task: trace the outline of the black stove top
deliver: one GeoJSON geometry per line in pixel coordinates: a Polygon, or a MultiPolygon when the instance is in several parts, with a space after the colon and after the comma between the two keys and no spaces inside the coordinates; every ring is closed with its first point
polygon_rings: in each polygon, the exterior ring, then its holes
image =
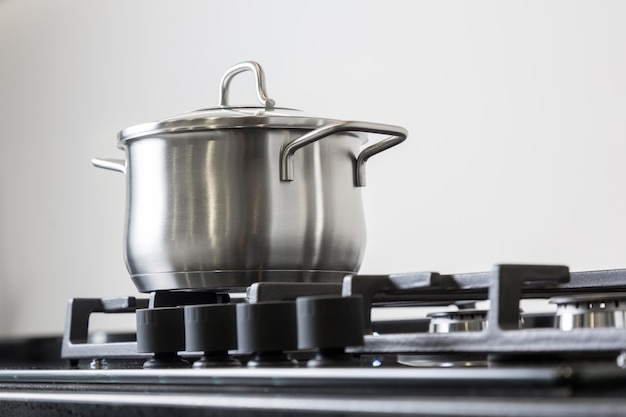
{"type": "Polygon", "coordinates": [[[154,293],[144,300],[131,297],[70,300],[64,337],[6,341],[0,347],[0,410],[17,415],[62,415],[73,412],[83,415],[105,415],[122,412],[128,415],[158,415],[173,412],[186,415],[436,415],[457,416],[500,415],[526,416],[623,415],[626,403],[626,270],[570,272],[567,267],[538,265],[498,265],[491,272],[447,275],[429,272],[370,276],[348,275],[341,284],[259,282],[248,288],[245,297],[211,290],[154,293]],[[137,334],[109,334],[97,341],[89,333],[89,318],[94,314],[134,314],[137,318],[137,334]],[[403,310],[440,308],[436,312],[417,318],[372,321],[371,310],[392,308],[403,310]],[[548,299],[556,306],[549,311],[527,312],[520,308],[521,300],[548,299]]]}

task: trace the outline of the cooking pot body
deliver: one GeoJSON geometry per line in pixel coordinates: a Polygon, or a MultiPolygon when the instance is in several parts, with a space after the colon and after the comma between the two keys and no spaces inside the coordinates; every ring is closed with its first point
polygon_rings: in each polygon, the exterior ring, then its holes
{"type": "Polygon", "coordinates": [[[281,181],[279,158],[283,147],[308,131],[303,129],[238,128],[191,132],[168,133],[126,141],[127,209],[125,231],[125,260],[134,283],[141,292],[190,288],[223,289],[242,288],[259,281],[288,282],[340,282],[344,276],[358,271],[365,250],[366,232],[360,187],[354,186],[355,161],[365,138],[357,133],[338,133],[304,147],[293,155],[293,181],[281,181]]]}

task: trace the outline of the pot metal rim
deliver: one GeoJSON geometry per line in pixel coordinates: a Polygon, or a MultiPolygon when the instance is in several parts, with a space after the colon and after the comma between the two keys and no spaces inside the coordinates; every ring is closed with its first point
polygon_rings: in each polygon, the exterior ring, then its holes
{"type": "Polygon", "coordinates": [[[206,109],[192,112],[159,121],[139,124],[124,129],[118,133],[118,144],[123,145],[126,141],[167,133],[184,133],[224,129],[261,128],[266,129],[314,129],[338,121],[334,119],[321,118],[307,115],[297,110],[285,108],[275,108],[270,110],[257,107],[238,107],[234,108],[206,109]]]}

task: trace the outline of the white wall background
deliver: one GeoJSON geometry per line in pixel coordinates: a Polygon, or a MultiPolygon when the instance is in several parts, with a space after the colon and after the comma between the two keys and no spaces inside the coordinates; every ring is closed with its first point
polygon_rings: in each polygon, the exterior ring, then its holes
{"type": "MultiPolygon", "coordinates": [[[[411,133],[406,143],[370,160],[365,194],[369,239],[363,273],[433,270],[452,273],[485,270],[500,262],[568,264],[574,270],[626,267],[626,2],[617,1],[448,2],[432,1],[258,1],[0,0],[0,336],[60,333],[63,325],[66,298],[136,294],[122,261],[124,185],[123,176],[90,167],[91,157],[122,157],[116,146],[116,132],[127,126],[217,104],[217,88],[221,75],[230,65],[249,59],[260,61],[266,72],[269,93],[279,104],[334,118],[357,119],[402,125],[411,133]]],[[[248,80],[234,82],[233,102],[252,102],[248,80]]]]}

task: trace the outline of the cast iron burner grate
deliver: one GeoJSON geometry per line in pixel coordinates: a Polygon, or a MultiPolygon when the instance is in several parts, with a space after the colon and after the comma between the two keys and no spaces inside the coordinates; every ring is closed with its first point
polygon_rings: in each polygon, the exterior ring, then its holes
{"type": "MultiPolygon", "coordinates": [[[[315,295],[358,296],[362,297],[364,340],[361,346],[351,346],[347,350],[350,354],[366,358],[360,362],[369,366],[379,358],[410,354],[441,355],[482,355],[520,357],[585,357],[593,355],[615,357],[626,348],[626,330],[613,328],[574,329],[567,332],[552,326],[555,317],[538,314],[520,317],[520,300],[540,298],[593,296],[598,293],[626,292],[626,270],[613,270],[570,273],[566,266],[526,265],[498,265],[491,272],[447,275],[430,272],[382,275],[352,275],[345,278],[343,284],[285,283],[258,282],[247,289],[247,299],[239,301],[252,304],[294,300],[299,297],[315,295]],[[488,300],[490,304],[483,326],[479,331],[442,333],[428,333],[428,323],[418,320],[406,320],[386,322],[371,322],[371,307],[449,305],[458,303],[466,307],[474,302],[488,300]]],[[[62,357],[75,365],[85,359],[102,364],[101,360],[146,359],[152,355],[137,352],[137,342],[88,343],[89,316],[93,313],[117,314],[134,312],[138,309],[203,304],[229,303],[230,295],[211,292],[153,292],[149,300],[130,297],[99,299],[74,299],[69,301],[65,332],[62,347],[62,357]]],[[[313,351],[300,351],[295,354],[303,360],[311,358],[313,351]]],[[[202,353],[181,351],[182,356],[198,357],[202,353]]]]}

